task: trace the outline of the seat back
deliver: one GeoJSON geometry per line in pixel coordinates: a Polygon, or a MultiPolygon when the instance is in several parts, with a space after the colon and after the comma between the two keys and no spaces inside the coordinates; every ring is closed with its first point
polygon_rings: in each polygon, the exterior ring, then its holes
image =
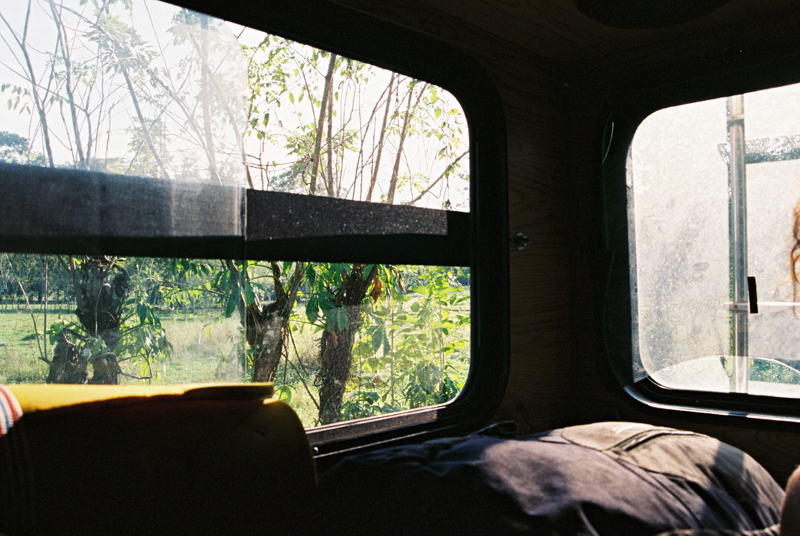
{"type": "Polygon", "coordinates": [[[163,534],[250,534],[296,527],[317,483],[314,463],[303,427],[293,410],[282,402],[263,398],[272,394],[271,384],[234,386],[183,386],[163,388],[46,385],[9,387],[23,414],[0,440],[0,503],[3,507],[0,531],[6,534],[163,534]]]}

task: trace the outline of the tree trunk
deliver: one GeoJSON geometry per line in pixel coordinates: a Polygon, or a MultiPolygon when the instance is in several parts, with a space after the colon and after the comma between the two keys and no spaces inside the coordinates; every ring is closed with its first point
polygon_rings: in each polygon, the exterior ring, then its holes
{"type": "MultiPolygon", "coordinates": [[[[245,333],[248,346],[253,352],[253,382],[265,382],[274,381],[276,372],[281,359],[284,345],[284,335],[304,273],[304,263],[296,263],[294,272],[289,281],[288,289],[285,289],[281,280],[281,271],[277,263],[271,262],[271,269],[276,298],[274,302],[262,306],[257,297],[245,308],[245,333]]],[[[247,274],[242,274],[232,261],[228,260],[226,264],[239,280],[240,289],[244,287],[244,283],[248,278],[247,274]]],[[[240,298],[239,307],[244,306],[244,301],[240,298]]]]}
{"type": "Polygon", "coordinates": [[[288,318],[267,311],[267,307],[263,307],[262,311],[248,310],[247,321],[247,335],[248,343],[255,351],[253,358],[253,382],[267,382],[274,381],[276,372],[282,356],[284,330],[288,324],[288,318]]]}
{"type": "Polygon", "coordinates": [[[46,382],[60,384],[86,384],[88,380],[88,360],[86,355],[82,355],[78,348],[69,338],[65,329],[62,329],[58,336],[57,342],[53,354],[53,359],[50,365],[49,373],[46,382]]]}
{"type": "Polygon", "coordinates": [[[349,320],[348,325],[344,327],[337,325],[324,329],[321,340],[319,357],[320,371],[318,378],[319,388],[319,414],[320,424],[328,424],[340,421],[344,394],[353,358],[352,353],[355,336],[362,323],[362,303],[366,297],[368,290],[373,283],[377,272],[377,265],[373,265],[368,275],[364,278],[364,264],[353,264],[350,273],[344,275],[342,285],[335,294],[337,304],[341,304],[349,320]]]}
{"type": "Polygon", "coordinates": [[[374,190],[377,180],[380,164],[383,146],[386,133],[390,109],[392,96],[394,80],[397,75],[393,73],[390,78],[388,89],[388,93],[384,115],[377,145],[377,154],[371,176],[366,200],[371,201],[374,190]]]}
{"type": "Polygon", "coordinates": [[[400,134],[397,151],[387,195],[386,203],[393,204],[399,176],[399,168],[403,152],[403,148],[408,130],[409,123],[414,111],[418,109],[420,101],[429,84],[425,83],[412,107],[411,102],[415,86],[410,87],[408,96],[407,109],[403,121],[403,125],[400,134]]]}
{"type": "MultiPolygon", "coordinates": [[[[125,269],[105,257],[84,258],[79,269],[73,263],[71,268],[77,305],[75,313],[79,321],[90,337],[97,337],[103,340],[108,350],[101,355],[95,356],[92,362],[93,375],[89,383],[98,384],[119,384],[120,369],[114,352],[120,337],[119,331],[122,318],[123,306],[130,288],[130,279],[125,269]]],[[[70,378],[75,379],[74,375],[61,375],[62,380],[55,383],[73,383],[70,378]]],[[[78,349],[79,358],[83,356],[87,349],[78,349]]],[[[69,357],[72,351],[63,350],[69,357]]]]}
{"type": "Polygon", "coordinates": [[[320,377],[319,397],[320,407],[319,414],[320,424],[328,424],[340,421],[346,383],[349,378],[352,361],[352,351],[355,335],[361,325],[361,305],[345,306],[344,308],[350,320],[349,326],[341,331],[327,329],[323,331],[320,346],[320,377]]]}
{"type": "Polygon", "coordinates": [[[208,63],[208,40],[209,18],[207,15],[199,14],[201,31],[199,57],[200,55],[201,79],[201,91],[199,98],[201,102],[204,140],[206,147],[206,151],[208,158],[208,170],[210,178],[221,185],[221,180],[218,174],[217,166],[215,158],[215,151],[212,130],[211,95],[209,79],[211,75],[208,63]]]}

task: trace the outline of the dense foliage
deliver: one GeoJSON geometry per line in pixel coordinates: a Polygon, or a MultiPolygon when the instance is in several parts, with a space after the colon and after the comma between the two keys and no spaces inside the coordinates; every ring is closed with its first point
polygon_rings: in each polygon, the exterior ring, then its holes
{"type": "MultiPolygon", "coordinates": [[[[0,55],[0,91],[9,95],[8,106],[27,127],[27,132],[0,131],[0,159],[9,162],[291,192],[377,202],[462,210],[468,207],[468,148],[463,115],[455,99],[431,84],[190,11],[148,0],[31,0],[0,8],[0,33],[5,47],[0,55]]],[[[237,318],[240,335],[229,343],[235,356],[224,355],[246,380],[278,382],[278,395],[289,401],[305,395],[315,406],[319,423],[444,402],[456,395],[466,378],[469,356],[469,277],[465,269],[292,262],[280,260],[257,261],[13,255],[2,258],[3,300],[27,305],[39,359],[48,366],[47,382],[116,383],[124,380],[161,381],[175,348],[162,319],[180,310],[212,319],[237,318]],[[49,302],[74,306],[74,315],[46,318],[49,302]],[[314,333],[313,341],[298,352],[293,338],[297,333],[314,333]]]]}

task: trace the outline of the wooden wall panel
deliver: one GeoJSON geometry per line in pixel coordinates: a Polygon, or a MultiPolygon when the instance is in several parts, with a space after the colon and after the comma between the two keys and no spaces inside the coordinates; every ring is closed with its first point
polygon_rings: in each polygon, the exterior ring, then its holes
{"type": "Polygon", "coordinates": [[[523,432],[546,430],[564,422],[573,410],[574,393],[570,385],[573,380],[571,317],[572,313],[572,242],[571,207],[568,169],[564,164],[569,161],[568,127],[564,84],[545,76],[536,76],[532,71],[487,63],[497,84],[506,114],[508,153],[509,231],[512,237],[520,231],[532,240],[522,252],[510,243],[511,370],[508,386],[495,420],[515,419],[523,432]]]}
{"type": "MultiPolygon", "coordinates": [[[[511,368],[508,386],[495,420],[516,420],[523,433],[547,430],[571,421],[576,410],[575,384],[578,378],[574,361],[573,302],[572,274],[573,270],[573,213],[568,167],[564,164],[569,161],[565,101],[533,89],[536,81],[529,78],[515,80],[519,85],[512,87],[502,85],[509,77],[499,78],[502,98],[506,109],[509,169],[509,231],[512,238],[518,231],[526,234],[532,242],[521,252],[512,243],[510,248],[511,368]]],[[[553,83],[551,89],[558,91],[553,83]]]]}
{"type": "MultiPolygon", "coordinates": [[[[478,55],[489,55],[497,59],[502,58],[522,68],[535,57],[540,65],[549,64],[557,70],[569,65],[604,65],[637,50],[662,50],[666,47],[680,46],[682,42],[691,43],[696,35],[731,35],[731,25],[744,25],[744,33],[757,34],[746,29],[752,22],[771,18],[780,25],[783,13],[794,10],[795,0],[733,0],[698,20],[658,29],[625,29],[611,28],[580,14],[572,0],[396,0],[378,3],[371,0],[332,0],[338,3],[404,25],[471,50],[478,55]],[[526,55],[519,54],[517,50],[526,50],[526,55]]],[[[785,37],[790,38],[795,32],[788,32],[785,37]]],[[[772,39],[779,34],[768,34],[772,39]]]]}
{"type": "Polygon", "coordinates": [[[611,61],[586,66],[584,77],[576,82],[577,89],[570,101],[571,123],[569,136],[572,158],[570,175],[574,186],[576,210],[575,265],[572,286],[577,296],[593,296],[591,308],[577,298],[572,316],[577,344],[571,358],[579,372],[581,401],[577,402],[576,421],[618,420],[637,421],[693,430],[713,436],[743,449],[766,467],[779,482],[784,483],[791,472],[800,462],[800,424],[749,418],[654,409],[637,402],[624,392],[611,372],[603,342],[604,281],[608,264],[601,235],[597,231],[604,223],[598,200],[602,194],[601,179],[601,134],[608,110],[648,100],[670,104],[686,100],[700,100],[737,87],[747,88],[753,84],[775,85],[798,79],[799,70],[788,62],[775,71],[758,67],[774,58],[789,58],[796,53],[783,33],[770,40],[763,39],[774,29],[797,24],[800,8],[775,16],[764,16],[732,25],[729,31],[718,31],[692,37],[671,47],[644,48],[616,57],[611,61]],[[726,48],[741,47],[742,54],[727,54],[726,48]]]}
{"type": "Polygon", "coordinates": [[[603,329],[605,300],[604,271],[608,264],[599,230],[604,224],[598,203],[602,194],[600,156],[602,130],[609,103],[623,104],[633,95],[656,91],[659,99],[679,101],[687,95],[719,91],[708,77],[733,70],[748,84],[746,69],[773,54],[795,54],[794,31],[800,21],[800,10],[790,0],[735,0],[699,21],[655,31],[608,29],[577,14],[570,0],[497,2],[485,0],[396,0],[388,4],[365,0],[335,0],[342,4],[426,33],[460,47],[481,62],[496,83],[504,107],[508,142],[509,233],[523,232],[532,239],[525,251],[510,250],[511,326],[511,373],[505,396],[493,420],[516,419],[524,433],[599,420],[633,420],[696,430],[723,439],[749,452],[782,481],[800,460],[800,426],[725,417],[714,417],[651,410],[629,398],[611,373],[603,343],[603,329]]]}

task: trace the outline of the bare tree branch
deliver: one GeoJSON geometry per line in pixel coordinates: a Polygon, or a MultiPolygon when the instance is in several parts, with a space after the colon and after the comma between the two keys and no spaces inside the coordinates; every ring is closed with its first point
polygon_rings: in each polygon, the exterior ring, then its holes
{"type": "Polygon", "coordinates": [[[415,198],[404,204],[411,205],[417,202],[425,195],[450,172],[457,163],[465,156],[469,154],[469,150],[466,150],[448,165],[438,178],[434,181],[424,190],[415,198]]]}
{"type": "Polygon", "coordinates": [[[28,80],[32,87],[31,91],[40,121],[44,139],[45,150],[47,155],[48,163],[51,168],[55,166],[52,151],[51,144],[43,100],[39,94],[37,88],[38,87],[35,74],[27,47],[26,41],[31,9],[31,0],[28,2],[22,39],[18,36],[4,16],[0,12],[0,17],[8,28],[18,45],[24,57],[28,73],[28,80]]]}
{"type": "Polygon", "coordinates": [[[320,113],[316,133],[314,153],[312,153],[310,174],[310,195],[316,194],[316,181],[319,164],[321,148],[321,143],[324,125],[327,100],[330,98],[333,74],[337,55],[331,52],[327,73],[325,77],[325,85],[323,91],[322,100],[320,106],[320,113]]]}
{"type": "Polygon", "coordinates": [[[378,142],[377,147],[377,153],[376,160],[374,165],[366,200],[371,201],[377,179],[385,136],[390,109],[393,88],[393,84],[397,75],[392,73],[389,84],[386,105],[378,142]]]}
{"type": "Polygon", "coordinates": [[[65,67],[65,88],[67,93],[76,147],[78,154],[80,169],[88,169],[88,163],[87,159],[88,155],[84,156],[78,123],[78,119],[72,85],[72,68],[69,51],[67,50],[66,33],[61,16],[57,9],[53,0],[48,0],[57,30],[57,41],[65,67]]]}
{"type": "Polygon", "coordinates": [[[400,163],[403,152],[403,148],[408,129],[408,125],[413,114],[413,110],[417,109],[422,96],[429,85],[428,83],[425,83],[417,97],[415,104],[411,107],[411,102],[415,86],[412,86],[409,91],[407,108],[404,119],[394,165],[390,181],[389,190],[387,194],[387,204],[393,204],[398,180],[399,168],[400,163]]]}

